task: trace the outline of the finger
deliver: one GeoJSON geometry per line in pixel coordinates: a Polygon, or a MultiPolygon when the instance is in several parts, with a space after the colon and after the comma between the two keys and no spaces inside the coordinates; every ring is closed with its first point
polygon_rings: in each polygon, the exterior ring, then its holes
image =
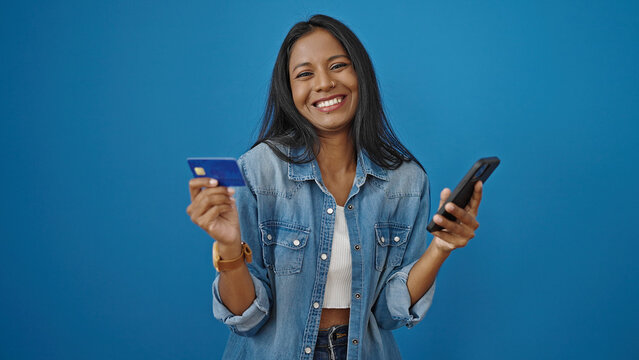
{"type": "Polygon", "coordinates": [[[230,204],[231,200],[229,196],[225,191],[221,191],[217,188],[211,188],[203,191],[197,196],[192,204],[190,216],[194,219],[197,218],[207,211],[210,208],[215,205],[222,204],[230,204]]]}
{"type": "Polygon", "coordinates": [[[437,214],[432,218],[436,223],[444,228],[448,233],[464,238],[470,238],[474,237],[474,233],[472,229],[466,225],[462,224],[449,220],[442,216],[437,214]]]}
{"type": "Polygon", "coordinates": [[[468,226],[474,230],[478,228],[479,224],[474,216],[468,211],[459,207],[452,202],[448,202],[445,206],[446,211],[454,216],[457,220],[463,224],[468,226]]]}
{"type": "Polygon", "coordinates": [[[217,186],[215,187],[210,187],[200,191],[193,201],[194,205],[195,204],[201,201],[205,198],[209,196],[218,194],[228,196],[232,196],[230,188],[229,188],[221,186],[217,186]]]}
{"type": "Polygon", "coordinates": [[[192,210],[191,215],[197,218],[206,212],[212,207],[218,205],[231,205],[232,201],[227,193],[210,193],[202,192],[194,202],[192,210]]]}
{"type": "Polygon", "coordinates": [[[202,188],[209,187],[215,187],[218,185],[218,181],[216,179],[205,177],[201,177],[197,178],[194,178],[189,181],[189,189],[192,203],[193,201],[202,190],[202,188]]]}
{"type": "Polygon", "coordinates": [[[480,180],[475,184],[473,194],[471,198],[467,207],[470,212],[475,216],[477,215],[478,209],[479,206],[482,198],[483,188],[483,184],[480,180]]]}
{"type": "Polygon", "coordinates": [[[449,188],[445,188],[441,191],[440,196],[440,201],[438,209],[441,208],[441,207],[449,197],[451,192],[449,188]]]}
{"type": "Polygon", "coordinates": [[[208,231],[212,231],[212,223],[221,215],[227,212],[232,211],[232,206],[224,204],[226,205],[217,205],[208,210],[206,213],[199,218],[198,223],[202,228],[208,231]]]}
{"type": "Polygon", "coordinates": [[[235,192],[232,188],[228,187],[220,186],[216,186],[214,187],[209,187],[202,190],[199,192],[198,196],[209,194],[225,194],[230,195],[230,194],[235,192]]]}

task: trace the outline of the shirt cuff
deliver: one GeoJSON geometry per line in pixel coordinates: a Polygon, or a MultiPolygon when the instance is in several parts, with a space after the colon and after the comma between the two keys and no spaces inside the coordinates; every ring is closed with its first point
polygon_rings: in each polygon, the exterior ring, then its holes
{"type": "Polygon", "coordinates": [[[430,288],[416,303],[411,306],[411,299],[407,284],[408,274],[415,262],[413,262],[394,274],[387,280],[386,289],[386,301],[390,316],[394,320],[404,322],[407,327],[411,328],[422,320],[431,306],[435,290],[435,281],[430,288]]]}
{"type": "Polygon", "coordinates": [[[223,303],[219,294],[219,274],[215,279],[212,285],[213,303],[213,311],[214,317],[221,321],[231,329],[235,333],[239,335],[249,336],[257,332],[268,318],[269,301],[266,290],[260,280],[250,273],[253,281],[256,297],[252,304],[240,315],[233,314],[223,303]]]}

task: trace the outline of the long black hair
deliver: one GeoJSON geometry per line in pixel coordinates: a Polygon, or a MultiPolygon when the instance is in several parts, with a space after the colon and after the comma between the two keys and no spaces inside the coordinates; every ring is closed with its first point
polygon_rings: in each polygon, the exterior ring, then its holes
{"type": "Polygon", "coordinates": [[[307,21],[299,22],[292,27],[285,38],[279,51],[273,71],[269,94],[259,136],[253,147],[264,141],[278,157],[285,161],[293,163],[304,163],[312,160],[319,149],[319,141],[313,125],[297,111],[292,97],[288,70],[290,54],[293,46],[298,39],[317,28],[322,28],[330,32],[342,45],[350,57],[357,76],[359,101],[351,129],[351,134],[356,150],[364,150],[372,161],[384,168],[395,169],[405,161],[415,161],[421,166],[407,148],[403,146],[391,128],[383,109],[377,81],[371,60],[362,43],[350,29],[338,20],[324,15],[314,15],[307,21]],[[298,157],[293,158],[278,148],[277,144],[293,147],[304,147],[305,151],[298,157]]]}

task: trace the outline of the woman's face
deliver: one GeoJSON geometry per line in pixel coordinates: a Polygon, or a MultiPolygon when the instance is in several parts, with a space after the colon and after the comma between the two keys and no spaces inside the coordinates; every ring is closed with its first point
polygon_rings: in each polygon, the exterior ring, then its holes
{"type": "Polygon", "coordinates": [[[290,54],[289,65],[290,84],[294,103],[298,111],[313,125],[320,136],[349,130],[358,105],[358,82],[356,74],[349,56],[338,40],[326,30],[318,28],[298,39],[293,46],[290,54]]]}

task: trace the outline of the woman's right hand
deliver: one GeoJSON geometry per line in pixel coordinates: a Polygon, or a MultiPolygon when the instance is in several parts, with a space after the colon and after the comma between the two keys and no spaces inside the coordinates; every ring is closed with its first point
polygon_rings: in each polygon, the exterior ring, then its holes
{"type": "Polygon", "coordinates": [[[194,178],[189,181],[189,187],[191,199],[191,203],[186,210],[192,221],[203,229],[212,237],[219,242],[221,247],[230,248],[240,247],[241,239],[239,219],[235,201],[232,197],[234,193],[234,189],[221,186],[218,186],[218,181],[210,178],[203,177],[199,178],[194,178]]]}

